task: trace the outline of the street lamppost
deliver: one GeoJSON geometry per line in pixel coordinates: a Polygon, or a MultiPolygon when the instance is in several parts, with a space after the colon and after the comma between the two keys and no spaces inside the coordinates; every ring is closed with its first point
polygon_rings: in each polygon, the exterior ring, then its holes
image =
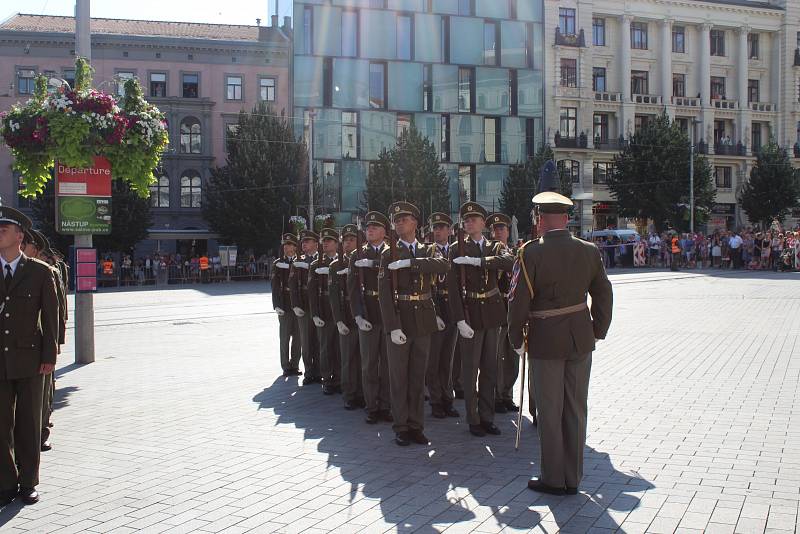
{"type": "Polygon", "coordinates": [[[690,190],[689,194],[690,200],[690,233],[694,234],[695,211],[694,188],[694,160],[695,138],[695,133],[696,125],[701,121],[697,121],[694,117],[691,120],[690,160],[690,190]]]}
{"type": "Polygon", "coordinates": [[[316,111],[312,108],[309,112],[309,137],[308,158],[309,202],[308,211],[310,228],[313,229],[314,219],[314,191],[313,168],[314,140],[313,128],[316,111]]]}

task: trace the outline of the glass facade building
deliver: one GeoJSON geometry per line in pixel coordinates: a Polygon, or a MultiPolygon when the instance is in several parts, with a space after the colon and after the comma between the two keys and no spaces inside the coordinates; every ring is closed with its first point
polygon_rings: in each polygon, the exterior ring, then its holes
{"type": "Polygon", "coordinates": [[[543,141],[543,0],[295,0],[294,5],[293,95],[295,128],[306,139],[313,114],[314,164],[323,194],[316,202],[317,209],[335,213],[339,225],[352,221],[363,206],[365,184],[371,165],[383,148],[391,148],[402,130],[412,123],[434,143],[442,165],[450,179],[451,209],[454,213],[461,202],[474,199],[488,208],[497,207],[503,181],[511,165],[524,162],[543,141]]]}

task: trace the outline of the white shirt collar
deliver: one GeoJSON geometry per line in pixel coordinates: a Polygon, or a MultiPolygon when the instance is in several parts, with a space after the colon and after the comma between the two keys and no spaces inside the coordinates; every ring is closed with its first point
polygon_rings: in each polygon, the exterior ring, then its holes
{"type": "Polygon", "coordinates": [[[401,239],[400,241],[406,248],[411,247],[413,247],[415,251],[418,246],[418,242],[415,238],[415,241],[412,243],[405,242],[405,241],[401,239]]]}
{"type": "Polygon", "coordinates": [[[6,261],[7,260],[0,255],[0,264],[2,267],[2,276],[5,277],[6,271],[6,265],[10,265],[12,274],[12,277],[15,272],[19,262],[22,257],[21,252],[14,261],[10,262],[6,261]]]}
{"type": "Polygon", "coordinates": [[[472,241],[482,249],[486,240],[482,237],[479,241],[475,241],[474,238],[472,241]]]}

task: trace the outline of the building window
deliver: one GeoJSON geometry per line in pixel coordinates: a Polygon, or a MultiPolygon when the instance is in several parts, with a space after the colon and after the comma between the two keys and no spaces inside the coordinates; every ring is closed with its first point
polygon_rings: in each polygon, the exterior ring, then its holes
{"type": "Polygon", "coordinates": [[[635,115],[634,122],[634,129],[637,133],[648,125],[651,119],[650,115],[635,115]]]}
{"type": "Polygon", "coordinates": [[[535,157],[537,145],[536,140],[537,133],[536,130],[536,120],[532,118],[525,119],[525,136],[526,152],[529,159],[535,157]]]}
{"type": "Polygon", "coordinates": [[[724,77],[716,77],[712,76],[710,80],[711,99],[725,99],[725,83],[726,81],[724,77]]]}
{"type": "Polygon", "coordinates": [[[323,61],[323,107],[332,107],[333,85],[333,63],[332,58],[326,57],[323,61]]]}
{"type": "Polygon", "coordinates": [[[199,173],[194,170],[186,170],[181,177],[181,208],[197,208],[201,207],[202,189],[201,179],[199,173]]]}
{"type": "Polygon", "coordinates": [[[199,74],[182,74],[182,97],[187,98],[197,98],[199,93],[199,74]]]}
{"type": "Polygon", "coordinates": [[[631,93],[635,95],[645,95],[649,94],[649,75],[648,71],[643,71],[631,70],[631,93]]]}
{"type": "Polygon", "coordinates": [[[180,123],[180,152],[190,154],[200,154],[201,152],[202,141],[201,134],[201,125],[198,119],[194,117],[187,117],[180,123]]]}
{"type": "Polygon", "coordinates": [[[602,143],[607,143],[609,138],[609,118],[608,114],[602,113],[595,113],[593,119],[593,135],[595,144],[602,143]]]}
{"type": "Polygon", "coordinates": [[[304,6],[303,13],[303,53],[309,55],[313,54],[313,6],[304,6]]]}
{"type": "Polygon", "coordinates": [[[334,161],[324,161],[322,164],[321,189],[321,208],[326,211],[332,212],[339,211],[341,202],[339,196],[341,189],[341,185],[337,170],[337,163],[334,161]]]}
{"type": "Polygon", "coordinates": [[[442,51],[442,55],[443,63],[450,63],[450,18],[447,16],[442,16],[441,21],[441,41],[440,46],[442,51]]]}
{"type": "Polygon", "coordinates": [[[166,97],[166,73],[151,73],[150,76],[150,89],[149,87],[151,97],[166,97]]]}
{"type": "Polygon", "coordinates": [[[74,89],[75,81],[75,69],[65,69],[63,72],[63,77],[64,81],[66,81],[70,88],[74,89]]]}
{"type": "Polygon", "coordinates": [[[446,162],[450,160],[450,115],[441,115],[441,161],[446,162]]]}
{"type": "Polygon", "coordinates": [[[467,201],[474,201],[475,181],[475,167],[471,165],[459,165],[458,169],[459,177],[459,205],[460,205],[467,201]]]}
{"type": "Polygon", "coordinates": [[[369,0],[369,6],[370,8],[379,9],[385,9],[386,7],[386,1],[384,0],[369,0]]]}
{"type": "Polygon", "coordinates": [[[672,31],[672,53],[685,53],[685,28],[682,26],[673,26],[672,31]]]}
{"type": "Polygon", "coordinates": [[[35,85],[35,71],[32,69],[19,69],[17,72],[17,90],[19,95],[27,94],[34,95],[35,85]]]}
{"type": "Polygon", "coordinates": [[[397,20],[397,58],[403,60],[412,60],[413,58],[414,29],[413,24],[413,17],[410,15],[398,15],[397,20]]]}
{"type": "Polygon", "coordinates": [[[674,122],[682,132],[688,136],[688,131],[689,119],[686,118],[676,117],[674,122]]]}
{"type": "Polygon", "coordinates": [[[397,122],[396,135],[398,139],[402,133],[410,129],[413,122],[413,115],[404,113],[397,113],[397,122]]]}
{"type": "Polygon", "coordinates": [[[576,35],[576,10],[572,8],[559,8],[559,30],[562,35],[576,35]]]}
{"type": "Polygon", "coordinates": [[[748,102],[760,102],[760,84],[759,80],[750,79],[748,82],[748,102]]]}
{"type": "Polygon", "coordinates": [[[458,107],[459,112],[474,113],[474,93],[475,89],[474,78],[474,69],[461,67],[459,70],[458,107]]]}
{"type": "Polygon", "coordinates": [[[762,144],[761,133],[762,131],[761,124],[757,122],[753,122],[751,125],[751,134],[752,150],[757,153],[761,148],[762,144]]]}
{"type": "Polygon", "coordinates": [[[124,86],[126,81],[134,78],[135,73],[131,71],[118,71],[115,76],[116,80],[117,88],[117,94],[120,98],[125,96],[125,90],[124,86]]]}
{"type": "Polygon", "coordinates": [[[574,160],[562,160],[557,162],[557,166],[561,176],[567,177],[571,183],[576,184],[580,183],[580,165],[578,161],[574,160]]]}
{"type": "Polygon", "coordinates": [[[561,87],[577,87],[577,60],[575,59],[561,58],[561,87]]]}
{"type": "Polygon", "coordinates": [[[513,20],[515,20],[518,18],[517,1],[518,0],[509,0],[509,18],[513,20]]]}
{"type": "Polygon", "coordinates": [[[640,49],[644,50],[648,49],[648,26],[646,22],[633,22],[631,25],[631,47],[634,49],[640,49]]]}
{"type": "Polygon", "coordinates": [[[226,100],[242,100],[242,76],[226,76],[226,100]]]}
{"type": "Polygon", "coordinates": [[[593,76],[592,81],[593,91],[600,92],[606,92],[606,68],[600,67],[593,67],[593,76]]]}
{"type": "Polygon", "coordinates": [[[759,59],[759,35],[755,33],[749,33],[747,37],[748,51],[748,59],[759,59]]]}
{"type": "Polygon", "coordinates": [[[484,65],[498,65],[500,57],[498,42],[499,30],[499,23],[488,21],[484,23],[484,65]]]}
{"type": "Polygon", "coordinates": [[[509,111],[511,116],[516,116],[518,113],[519,92],[518,87],[518,71],[515,69],[509,69],[509,96],[510,94],[509,103],[509,111]]]}
{"type": "Polygon", "coordinates": [[[605,27],[605,18],[593,18],[592,24],[593,34],[593,46],[606,46],[605,27]]]}
{"type": "Polygon", "coordinates": [[[341,16],[341,40],[342,56],[347,57],[358,57],[358,39],[359,35],[358,12],[350,10],[343,10],[341,16]]]}
{"type": "Polygon", "coordinates": [[[260,100],[270,102],[275,101],[276,97],[276,80],[273,78],[260,78],[259,83],[259,96],[260,100]]]}
{"type": "Polygon", "coordinates": [[[343,159],[358,159],[359,155],[358,112],[342,112],[342,155],[343,159]]]}
{"type": "Polygon", "coordinates": [[[168,208],[170,201],[170,181],[168,175],[162,172],[156,172],[156,183],[150,185],[150,207],[168,208]]]}
{"type": "Polygon", "coordinates": [[[718,189],[732,189],[732,171],[731,167],[723,166],[717,166],[714,168],[715,174],[715,184],[718,189]]]}
{"type": "Polygon", "coordinates": [[[712,56],[725,56],[725,34],[724,30],[710,30],[710,52],[712,56]]]}
{"type": "Polygon", "coordinates": [[[531,69],[535,68],[534,61],[534,27],[532,23],[528,23],[526,26],[526,66],[531,69]]]}
{"type": "Polygon", "coordinates": [[[458,0],[458,15],[465,16],[470,16],[474,15],[474,10],[475,4],[474,0],[458,0]]]}
{"type": "Polygon", "coordinates": [[[432,96],[433,92],[432,87],[433,86],[432,79],[432,64],[427,64],[423,66],[423,111],[432,111],[432,103],[433,101],[432,96]]]}
{"type": "Polygon", "coordinates": [[[500,136],[500,119],[495,117],[486,117],[484,120],[484,156],[485,162],[492,163],[498,163],[501,143],[500,136]]]}
{"type": "Polygon", "coordinates": [[[595,162],[593,166],[593,183],[595,184],[602,185],[607,184],[608,177],[613,173],[613,163],[607,162],[595,162]]]}
{"type": "Polygon", "coordinates": [[[375,109],[387,109],[387,103],[386,64],[381,62],[371,62],[369,66],[369,98],[370,108],[375,109]]]}
{"type": "Polygon", "coordinates": [[[730,144],[726,138],[725,120],[714,120],[714,140],[715,144],[730,144]]]}
{"type": "Polygon", "coordinates": [[[228,150],[228,144],[231,140],[235,139],[236,134],[238,133],[239,127],[238,123],[229,123],[225,125],[224,136],[225,150],[228,150]]]}
{"type": "Polygon", "coordinates": [[[686,97],[686,91],[685,74],[673,73],[672,78],[672,85],[673,95],[676,97],[686,97]]]}
{"type": "Polygon", "coordinates": [[[577,128],[577,108],[560,108],[560,125],[559,132],[562,138],[576,138],[577,128]]]}

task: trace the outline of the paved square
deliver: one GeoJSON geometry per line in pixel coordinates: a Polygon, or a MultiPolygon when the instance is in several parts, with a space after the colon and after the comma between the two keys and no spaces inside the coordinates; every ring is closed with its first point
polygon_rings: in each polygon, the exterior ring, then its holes
{"type": "Polygon", "coordinates": [[[520,452],[513,451],[513,414],[498,417],[503,436],[470,437],[463,421],[427,419],[431,447],[398,448],[388,425],[366,426],[361,413],[344,411],[340,397],[324,397],[318,387],[299,387],[296,379],[278,378],[277,323],[265,284],[238,284],[96,295],[97,362],[88,366],[74,366],[71,346],[59,363],[52,452],[43,453],[39,505],[21,508],[16,502],[0,512],[1,532],[378,532],[621,532],[797,533],[800,489],[800,275],[770,273],[706,274],[643,271],[612,274],[615,292],[614,319],[608,340],[600,343],[594,359],[584,482],[577,497],[546,497],[527,491],[526,480],[537,472],[538,446],[535,431],[526,423],[520,452]]]}

